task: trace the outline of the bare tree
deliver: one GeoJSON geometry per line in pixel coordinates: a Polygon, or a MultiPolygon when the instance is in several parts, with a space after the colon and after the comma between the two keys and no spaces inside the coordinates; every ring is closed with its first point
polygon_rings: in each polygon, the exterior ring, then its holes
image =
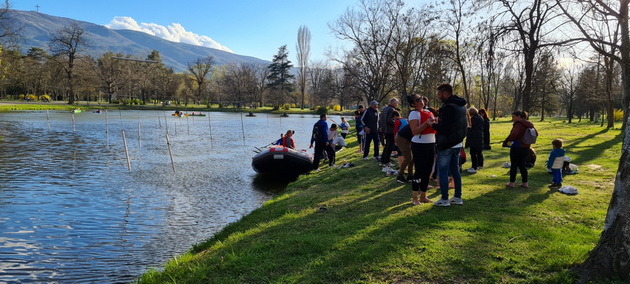
{"type": "Polygon", "coordinates": [[[566,109],[566,115],[569,123],[571,123],[574,115],[575,103],[576,96],[577,82],[576,70],[569,69],[565,69],[562,74],[561,81],[562,87],[561,99],[566,109]]]}
{"type": "Polygon", "coordinates": [[[66,74],[68,102],[70,104],[74,104],[75,100],[74,87],[74,73],[75,61],[84,47],[85,47],[89,44],[85,34],[85,30],[76,23],[73,23],[68,26],[61,29],[52,36],[50,40],[50,50],[56,60],[63,68],[66,74]]]}
{"type": "MultiPolygon", "coordinates": [[[[586,261],[572,269],[579,277],[580,282],[585,283],[607,278],[614,278],[626,281],[630,280],[630,263],[627,258],[630,253],[630,243],[626,240],[630,233],[630,174],[630,128],[626,126],[624,130],[624,141],[614,189],[608,210],[602,234],[597,245],[590,253],[586,261]]],[[[556,2],[573,24],[597,52],[612,59],[621,65],[622,73],[623,99],[624,113],[630,112],[630,27],[628,22],[630,5],[630,0],[611,1],[597,0],[582,0],[563,4],[560,0],[556,2]],[[605,15],[608,21],[615,21],[619,26],[620,44],[599,36],[589,26],[592,22],[584,18],[590,10],[605,15]],[[610,48],[618,50],[619,54],[610,54],[610,48]],[[567,6],[574,3],[574,7],[567,6]]],[[[623,122],[626,123],[627,116],[623,122]]]]}
{"type": "Polygon", "coordinates": [[[557,11],[557,3],[541,0],[497,0],[505,10],[501,12],[501,16],[505,20],[500,28],[499,35],[514,35],[512,43],[517,47],[515,50],[521,53],[524,64],[524,85],[521,96],[522,104],[522,110],[531,111],[531,103],[532,81],[535,67],[536,57],[541,49],[554,46],[558,46],[574,41],[570,40],[558,41],[550,39],[551,35],[557,30],[561,28],[563,24],[560,20],[557,11]]]}
{"type": "Polygon", "coordinates": [[[307,72],[308,64],[310,53],[310,47],[311,35],[309,29],[305,26],[301,26],[298,30],[298,36],[296,49],[297,51],[298,75],[298,82],[301,94],[301,109],[304,109],[305,101],[305,93],[307,78],[307,72]]]}
{"type": "MultiPolygon", "coordinates": [[[[192,77],[191,79],[196,83],[196,98],[200,100],[203,96],[204,91],[206,86],[207,80],[212,70],[213,62],[213,56],[208,56],[206,57],[197,59],[194,64],[189,63],[187,67],[188,71],[192,77]]],[[[186,97],[185,105],[189,104],[188,103],[188,97],[186,97]]],[[[208,98],[208,108],[211,101],[208,98]]],[[[194,85],[190,84],[189,87],[194,88],[194,85]]]]}
{"type": "Polygon", "coordinates": [[[400,19],[404,3],[399,0],[394,1],[380,0],[361,0],[359,4],[359,10],[349,9],[338,19],[329,26],[338,39],[350,42],[354,47],[333,60],[343,65],[345,70],[349,71],[352,76],[356,77],[367,101],[375,100],[380,102],[394,90],[394,85],[390,84],[393,65],[392,50],[395,34],[394,26],[400,19]]]}

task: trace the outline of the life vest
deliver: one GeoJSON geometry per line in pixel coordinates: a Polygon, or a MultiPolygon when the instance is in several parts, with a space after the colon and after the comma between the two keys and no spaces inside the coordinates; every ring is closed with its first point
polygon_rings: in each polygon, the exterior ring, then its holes
{"type": "Polygon", "coordinates": [[[292,138],[288,137],[283,137],[282,140],[282,146],[285,147],[293,149],[295,148],[294,142],[292,138]],[[287,138],[291,138],[290,139],[288,142],[287,138]]]}

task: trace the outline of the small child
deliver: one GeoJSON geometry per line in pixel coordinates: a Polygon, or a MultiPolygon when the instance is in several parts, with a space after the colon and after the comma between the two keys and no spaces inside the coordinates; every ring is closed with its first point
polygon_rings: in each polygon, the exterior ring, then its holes
{"type": "Polygon", "coordinates": [[[551,189],[556,189],[562,187],[562,170],[564,162],[566,149],[562,149],[562,141],[558,139],[553,139],[552,144],[554,149],[550,152],[549,157],[547,163],[547,168],[551,169],[553,176],[552,184],[548,187],[551,189]]]}

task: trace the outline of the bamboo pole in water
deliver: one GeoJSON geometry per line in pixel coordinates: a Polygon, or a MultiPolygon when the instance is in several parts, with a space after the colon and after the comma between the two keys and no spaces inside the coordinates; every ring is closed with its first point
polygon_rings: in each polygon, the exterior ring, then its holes
{"type": "Polygon", "coordinates": [[[171,161],[173,172],[175,172],[175,168],[174,163],[172,152],[170,140],[168,134],[169,133],[166,133],[167,147],[168,145],[169,154],[171,161]]]}
{"type": "Polygon", "coordinates": [[[168,116],[167,118],[166,113],[164,113],[165,121],[165,125],[166,133],[169,133],[168,124],[168,116]]]}
{"type": "Polygon", "coordinates": [[[106,120],[106,144],[108,147],[108,134],[109,130],[108,127],[109,129],[108,124],[108,112],[106,108],[105,112],[106,120]]]}
{"type": "Polygon", "coordinates": [[[162,128],[161,119],[159,115],[159,113],[157,116],[159,124],[159,127],[162,128]]]}
{"type": "Polygon", "coordinates": [[[75,121],[75,117],[73,112],[72,116],[72,120],[73,132],[76,132],[75,121]]]}
{"type": "Polygon", "coordinates": [[[211,118],[210,113],[208,113],[209,129],[210,137],[210,141],[211,147],[212,149],[212,142],[213,144],[212,139],[213,141],[212,136],[212,131],[211,118]]]}
{"type": "Polygon", "coordinates": [[[47,119],[48,129],[50,132],[51,130],[51,126],[49,116],[49,111],[47,108],[46,113],[47,119]]]}
{"type": "Polygon", "coordinates": [[[187,126],[187,132],[189,136],[190,134],[190,127],[189,120],[189,116],[186,116],[187,126]]]}
{"type": "Polygon", "coordinates": [[[129,171],[131,171],[131,166],[129,154],[127,145],[126,141],[125,132],[126,131],[122,130],[122,135],[124,146],[124,148],[126,156],[128,168],[129,171]]]}
{"type": "Polygon", "coordinates": [[[141,147],[141,126],[140,115],[140,111],[138,111],[138,147],[141,147]]]}
{"type": "Polygon", "coordinates": [[[242,130],[243,140],[244,146],[246,145],[245,142],[245,136],[244,127],[243,118],[243,114],[241,111],[241,120],[242,130]]]}

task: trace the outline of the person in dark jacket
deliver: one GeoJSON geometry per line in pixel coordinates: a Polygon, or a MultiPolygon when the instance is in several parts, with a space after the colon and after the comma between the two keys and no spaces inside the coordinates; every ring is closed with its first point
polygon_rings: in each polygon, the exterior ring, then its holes
{"type": "Polygon", "coordinates": [[[392,150],[394,146],[394,127],[395,121],[393,115],[394,112],[399,103],[398,99],[392,98],[389,102],[388,106],[384,107],[379,118],[378,124],[379,128],[379,132],[383,134],[384,138],[385,147],[382,154],[381,159],[381,163],[388,167],[390,162],[392,150]]]}
{"type": "Polygon", "coordinates": [[[443,104],[439,110],[439,116],[437,120],[431,120],[427,122],[437,132],[436,141],[438,152],[437,167],[442,197],[434,205],[446,207],[452,204],[463,205],[462,197],[462,185],[461,176],[459,170],[459,159],[461,150],[463,146],[463,140],[467,134],[468,123],[466,105],[466,100],[457,96],[452,94],[452,86],[449,84],[442,84],[437,89],[437,96],[443,104]],[[454,197],[449,200],[449,183],[448,181],[449,175],[452,175],[455,187],[454,197]]]}
{"type": "Polygon", "coordinates": [[[487,110],[483,108],[482,108],[480,109],[479,110],[479,114],[484,120],[484,127],[483,146],[483,150],[491,150],[490,139],[490,120],[488,116],[487,110]]]}
{"type": "Polygon", "coordinates": [[[362,153],[363,151],[364,136],[365,136],[364,130],[364,126],[361,120],[361,118],[363,115],[364,111],[365,111],[363,106],[359,104],[357,111],[354,112],[355,118],[355,128],[357,135],[357,140],[359,147],[359,151],[358,149],[357,153],[362,153]]]}
{"type": "Polygon", "coordinates": [[[314,124],[310,146],[309,148],[313,148],[313,144],[315,143],[314,157],[313,164],[313,169],[318,170],[319,165],[321,157],[325,149],[329,145],[328,138],[328,125],[326,121],[327,119],[326,114],[321,114],[320,119],[314,124]]]}
{"type": "Polygon", "coordinates": [[[468,131],[466,142],[466,147],[470,148],[470,154],[472,163],[472,167],[467,170],[470,173],[476,173],[479,169],[483,168],[484,159],[482,151],[484,144],[483,145],[484,137],[484,120],[479,114],[477,109],[473,107],[469,109],[471,125],[468,131]]]}
{"type": "Polygon", "coordinates": [[[514,188],[517,172],[517,170],[520,170],[522,182],[520,186],[524,188],[528,188],[528,173],[526,163],[530,150],[531,145],[522,143],[521,140],[528,128],[533,128],[534,126],[528,119],[527,121],[528,115],[526,111],[516,111],[512,113],[513,127],[509,135],[505,140],[503,144],[504,147],[510,147],[510,161],[511,165],[510,170],[510,181],[505,185],[508,187],[514,188]]]}
{"type": "Polygon", "coordinates": [[[378,121],[378,102],[372,101],[369,108],[364,112],[361,118],[361,122],[363,123],[364,127],[365,136],[363,152],[363,159],[366,160],[368,159],[370,145],[373,140],[374,144],[374,159],[379,161],[379,146],[378,121]]]}

